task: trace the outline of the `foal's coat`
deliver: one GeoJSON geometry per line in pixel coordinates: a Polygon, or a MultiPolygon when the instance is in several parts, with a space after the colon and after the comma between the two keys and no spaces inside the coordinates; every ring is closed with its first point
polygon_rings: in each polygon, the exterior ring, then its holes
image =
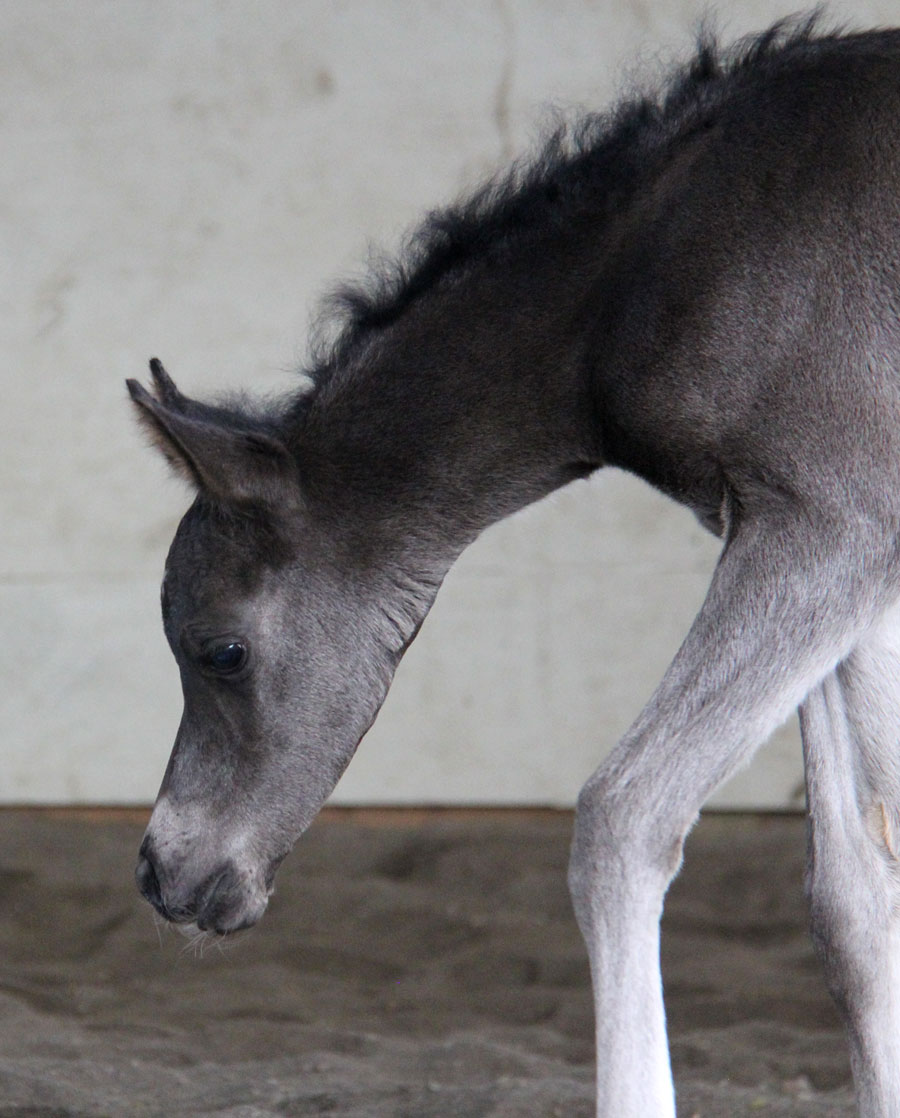
{"type": "Polygon", "coordinates": [[[801,706],[810,817],[809,889],[814,938],[848,1029],[861,1113],[900,1117],[900,178],[900,32],[818,37],[809,26],[775,30],[723,58],[708,44],[658,99],[639,99],[553,137],[539,159],[455,208],[429,217],[402,263],[341,296],[345,324],[311,371],[315,389],[268,410],[189,401],[153,361],[154,395],[128,382],[146,429],[198,493],[171,546],[163,589],[164,626],[184,679],[185,712],[136,871],[144,893],[167,918],[225,934],[262,916],[278,864],[329,794],[383,701],[393,673],[456,556],[491,522],[608,462],[631,470],[690,507],[725,543],[705,604],[654,697],[580,794],[569,879],[596,992],[598,1114],[614,1118],[674,1115],[658,958],[659,915],[687,833],[705,799],[795,707],[801,706]]]}

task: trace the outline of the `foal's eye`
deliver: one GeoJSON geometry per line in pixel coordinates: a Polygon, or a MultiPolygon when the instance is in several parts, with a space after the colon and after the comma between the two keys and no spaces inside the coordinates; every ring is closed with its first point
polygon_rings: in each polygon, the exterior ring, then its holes
{"type": "Polygon", "coordinates": [[[239,642],[231,642],[213,647],[206,656],[207,664],[216,672],[223,675],[235,673],[243,667],[247,658],[247,648],[239,642]]]}

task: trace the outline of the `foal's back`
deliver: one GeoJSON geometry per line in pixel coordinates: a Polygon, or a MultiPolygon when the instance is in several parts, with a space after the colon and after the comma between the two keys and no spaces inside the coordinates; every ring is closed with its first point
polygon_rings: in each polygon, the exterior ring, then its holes
{"type": "Polygon", "coordinates": [[[598,322],[591,358],[606,460],[637,471],[714,522],[729,488],[739,494],[744,506],[782,492],[826,504],[857,499],[862,488],[874,502],[894,504],[898,487],[884,484],[900,472],[900,329],[900,31],[799,42],[694,84],[693,100],[671,124],[651,172],[623,217],[597,306],[598,322]]]}

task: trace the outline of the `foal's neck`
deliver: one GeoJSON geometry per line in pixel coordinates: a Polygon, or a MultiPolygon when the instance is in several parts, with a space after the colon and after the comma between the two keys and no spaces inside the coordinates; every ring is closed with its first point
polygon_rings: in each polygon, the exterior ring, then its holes
{"type": "Polygon", "coordinates": [[[321,475],[328,478],[328,500],[356,506],[353,514],[398,536],[428,539],[449,561],[489,525],[601,464],[583,337],[586,327],[583,261],[564,259],[567,249],[558,237],[544,246],[534,238],[497,261],[480,260],[457,276],[448,276],[405,309],[391,324],[374,330],[360,342],[347,365],[334,371],[317,390],[304,425],[301,455],[312,456],[321,475]]]}

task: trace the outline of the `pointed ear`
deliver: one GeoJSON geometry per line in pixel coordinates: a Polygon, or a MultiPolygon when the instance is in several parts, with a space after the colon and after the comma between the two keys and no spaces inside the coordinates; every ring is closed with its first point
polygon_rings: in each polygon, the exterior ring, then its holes
{"type": "Polygon", "coordinates": [[[150,394],[136,379],[125,382],[137,410],[139,422],[176,472],[202,492],[222,503],[282,508],[297,504],[300,498],[296,464],[288,449],[272,435],[234,420],[222,410],[193,401],[182,395],[157,359],[150,361],[154,392],[150,394]]]}

